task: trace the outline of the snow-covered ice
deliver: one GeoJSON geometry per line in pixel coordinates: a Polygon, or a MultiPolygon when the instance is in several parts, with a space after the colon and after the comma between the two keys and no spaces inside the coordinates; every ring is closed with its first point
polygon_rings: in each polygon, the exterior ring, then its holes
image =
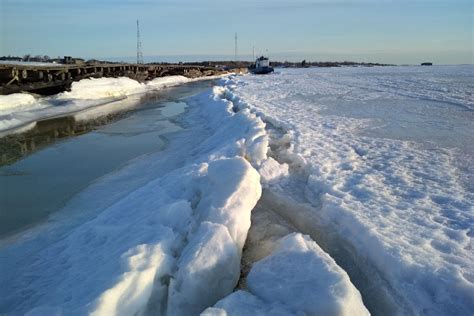
{"type": "Polygon", "coordinates": [[[253,308],[259,315],[287,315],[370,315],[363,303],[359,292],[350,281],[347,273],[338,266],[331,257],[320,248],[309,236],[294,233],[286,236],[277,241],[273,251],[270,255],[255,263],[247,278],[249,293],[241,292],[236,292],[220,301],[212,308],[205,311],[203,315],[244,315],[248,313],[253,314],[253,308]]]}
{"type": "Polygon", "coordinates": [[[197,314],[231,292],[239,279],[241,253],[250,224],[250,215],[261,194],[260,176],[254,167],[261,162],[259,146],[267,146],[263,140],[264,124],[256,116],[245,111],[235,114],[228,100],[222,99],[221,88],[217,87],[189,101],[190,109],[187,116],[195,126],[185,137],[177,135],[174,142],[178,149],[145,156],[90,187],[75,197],[51,221],[13,241],[5,241],[0,251],[1,279],[0,312],[10,314],[40,314],[61,313],[65,314],[128,315],[151,313],[174,315],[197,314]],[[183,153],[176,157],[179,150],[183,153]]]}
{"type": "Polygon", "coordinates": [[[474,217],[474,177],[471,163],[474,152],[474,117],[472,92],[473,86],[473,66],[423,68],[409,67],[282,70],[273,76],[250,76],[234,78],[228,85],[228,97],[238,108],[251,110],[266,122],[269,135],[270,155],[282,165],[290,165],[290,176],[269,184],[269,190],[287,207],[280,207],[281,214],[292,220],[300,230],[311,234],[349,273],[363,295],[368,307],[378,313],[444,315],[448,314],[467,315],[474,310],[474,258],[472,245],[474,217]]]}
{"type": "MultiPolygon", "coordinates": [[[[44,224],[0,245],[1,284],[0,313],[40,315],[68,314],[121,315],[159,314],[164,315],[304,315],[365,315],[369,313],[389,315],[469,315],[474,309],[473,227],[474,173],[470,162],[474,154],[473,129],[472,66],[456,67],[391,67],[281,70],[270,76],[231,76],[204,93],[187,99],[188,111],[178,120],[184,129],[168,135],[169,142],[164,151],[147,155],[98,180],[69,200],[63,209],[44,224]]],[[[158,82],[145,86],[123,78],[109,82],[81,81],[70,91],[32,104],[46,103],[40,114],[18,112],[1,118],[8,121],[2,126],[20,126],[7,120],[44,117],[44,108],[65,106],[65,113],[117,99],[133,100],[135,95],[170,83],[158,82]]]]}
{"type": "Polygon", "coordinates": [[[16,94],[5,95],[1,95],[0,98],[0,110],[1,112],[12,111],[13,109],[17,110],[21,108],[23,108],[32,104],[35,103],[35,99],[32,95],[25,93],[14,93],[16,94]]]}

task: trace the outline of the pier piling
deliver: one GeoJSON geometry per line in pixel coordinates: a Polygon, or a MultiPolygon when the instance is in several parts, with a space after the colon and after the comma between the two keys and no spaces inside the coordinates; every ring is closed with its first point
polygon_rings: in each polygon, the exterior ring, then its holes
{"type": "Polygon", "coordinates": [[[147,65],[129,64],[113,64],[107,63],[90,65],[88,64],[77,65],[73,64],[64,64],[38,65],[23,63],[21,64],[0,64],[0,94],[7,94],[24,91],[28,91],[47,94],[63,90],[67,90],[72,82],[87,78],[114,77],[126,76],[139,81],[151,80],[155,78],[171,75],[181,75],[192,78],[220,74],[224,72],[213,67],[186,65],[155,65],[151,64],[147,65]]]}

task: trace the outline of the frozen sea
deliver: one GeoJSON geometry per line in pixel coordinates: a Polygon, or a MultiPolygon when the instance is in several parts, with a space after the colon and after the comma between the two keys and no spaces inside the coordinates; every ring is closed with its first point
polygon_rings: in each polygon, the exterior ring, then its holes
{"type": "MultiPolygon", "coordinates": [[[[270,76],[230,76],[220,79],[212,89],[182,99],[176,107],[186,110],[173,119],[173,128],[164,131],[145,110],[103,129],[124,138],[122,150],[127,151],[134,136],[149,132],[148,140],[165,138],[159,151],[143,151],[141,155],[116,166],[70,196],[45,222],[0,242],[0,313],[11,315],[246,315],[470,315],[474,309],[474,171],[472,165],[474,154],[474,66],[437,66],[429,67],[404,67],[280,69],[270,76]]],[[[76,84],[71,92],[47,98],[16,94],[0,100],[0,129],[5,133],[18,132],[42,118],[73,113],[79,119],[99,115],[111,100],[136,107],[140,95],[167,85],[187,83],[183,77],[142,85],[125,78],[84,80],[76,84]]],[[[94,150],[93,135],[84,135],[59,144],[59,150],[83,143],[82,151],[94,150]]],[[[45,161],[49,147],[17,163],[45,161]]]]}
{"type": "Polygon", "coordinates": [[[311,234],[347,271],[362,293],[367,306],[376,314],[389,313],[440,315],[469,315],[474,309],[473,265],[474,206],[474,66],[440,66],[436,67],[401,67],[282,70],[269,77],[251,76],[236,78],[229,87],[229,93],[239,108],[247,108],[263,119],[270,136],[270,157],[290,166],[290,177],[269,183],[269,190],[287,203],[280,213],[295,222],[298,229],[311,234]],[[298,206],[304,211],[294,211],[298,206]]]}

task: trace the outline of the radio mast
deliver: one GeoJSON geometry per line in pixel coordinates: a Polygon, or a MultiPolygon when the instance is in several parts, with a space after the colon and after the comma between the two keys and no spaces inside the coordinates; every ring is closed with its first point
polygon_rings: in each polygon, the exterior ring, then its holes
{"type": "Polygon", "coordinates": [[[143,60],[142,45],[140,37],[139,21],[138,18],[136,22],[137,24],[137,64],[143,64],[143,60]]]}
{"type": "Polygon", "coordinates": [[[236,32],[235,34],[235,38],[234,36],[235,42],[235,57],[234,61],[237,61],[238,49],[238,36],[236,32]]]}

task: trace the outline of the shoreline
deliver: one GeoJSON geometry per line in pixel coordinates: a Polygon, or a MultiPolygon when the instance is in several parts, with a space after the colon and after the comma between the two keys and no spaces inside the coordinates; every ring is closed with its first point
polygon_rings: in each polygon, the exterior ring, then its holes
{"type": "Polygon", "coordinates": [[[50,64],[6,63],[0,63],[0,95],[7,95],[15,93],[28,92],[32,92],[44,95],[53,95],[70,89],[72,83],[83,79],[94,78],[110,78],[127,77],[142,82],[147,82],[157,78],[180,75],[190,79],[209,77],[244,71],[243,69],[235,69],[225,70],[220,68],[207,66],[197,65],[169,64],[165,65],[157,64],[139,64],[105,63],[63,64],[50,64]]]}
{"type": "MultiPolygon", "coordinates": [[[[68,98],[59,94],[51,97],[34,98],[34,103],[28,103],[20,106],[16,113],[14,107],[12,111],[13,115],[17,114],[28,113],[28,108],[32,107],[31,113],[37,113],[30,118],[15,124],[0,131],[0,166],[10,164],[47,145],[60,139],[86,133],[122,118],[129,111],[144,103],[149,102],[149,98],[161,94],[166,95],[174,88],[187,85],[191,88],[203,82],[211,82],[223,76],[212,76],[182,80],[178,75],[157,83],[151,82],[147,85],[144,85],[137,90],[120,90],[121,95],[94,100],[84,99],[81,105],[81,99],[68,98]],[[34,106],[39,104],[48,105],[48,107],[35,110],[34,106]]],[[[95,85],[95,81],[89,84],[95,85]]],[[[5,113],[4,117],[9,118],[5,113]]],[[[126,85],[122,89],[127,89],[126,85]]]]}
{"type": "MultiPolygon", "coordinates": [[[[114,166],[118,168],[141,155],[163,150],[166,146],[167,142],[163,135],[172,132],[181,125],[175,122],[176,116],[181,115],[185,110],[180,103],[183,95],[199,93],[209,85],[201,82],[197,84],[183,85],[143,95],[133,106],[92,119],[87,117],[97,113],[85,113],[83,118],[67,116],[37,125],[35,130],[19,135],[13,135],[7,140],[15,146],[21,138],[30,151],[21,153],[18,147],[11,155],[17,154],[16,161],[0,166],[0,182],[8,189],[2,199],[6,206],[25,204],[25,212],[27,209],[25,199],[15,198],[19,193],[23,197],[25,190],[33,200],[30,204],[40,208],[38,201],[46,201],[50,195],[53,200],[58,200],[60,193],[79,181],[87,185],[104,175],[113,172],[114,166]],[[54,184],[56,177],[48,177],[46,170],[53,174],[57,170],[62,170],[63,176],[58,178],[66,178],[73,182],[64,187],[54,184]],[[34,189],[38,182],[44,183],[40,190],[34,189]],[[86,169],[81,166],[81,160],[89,165],[86,169]],[[32,190],[28,191],[24,186],[29,184],[32,190]],[[81,170],[82,167],[84,171],[77,173],[75,169],[81,170]],[[127,151],[121,150],[126,145],[127,151]],[[137,121],[141,117],[142,124],[137,121]],[[44,189],[44,185],[52,190],[44,189]]],[[[32,226],[28,224],[23,228],[1,233],[1,240],[28,231],[32,226]]],[[[101,111],[108,111],[102,107],[111,107],[113,111],[117,104],[112,103],[101,107],[101,111]]],[[[8,213],[23,214],[17,209],[10,209],[8,213]]],[[[55,207],[47,207],[48,210],[60,210],[60,204],[55,207]]],[[[70,199],[69,195],[63,197],[64,203],[70,199]]],[[[52,212],[48,211],[47,216],[52,212]]]]}

